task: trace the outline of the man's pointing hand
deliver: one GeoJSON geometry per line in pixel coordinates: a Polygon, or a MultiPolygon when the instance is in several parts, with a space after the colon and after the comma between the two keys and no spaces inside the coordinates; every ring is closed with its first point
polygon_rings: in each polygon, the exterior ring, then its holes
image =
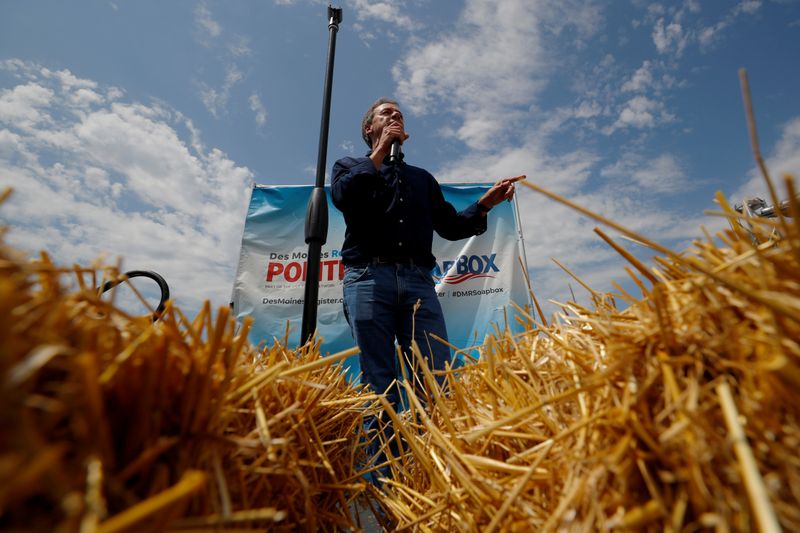
{"type": "Polygon", "coordinates": [[[506,200],[510,201],[514,197],[515,188],[514,183],[525,178],[525,175],[515,177],[502,179],[496,182],[479,200],[479,204],[487,211],[506,200]]]}

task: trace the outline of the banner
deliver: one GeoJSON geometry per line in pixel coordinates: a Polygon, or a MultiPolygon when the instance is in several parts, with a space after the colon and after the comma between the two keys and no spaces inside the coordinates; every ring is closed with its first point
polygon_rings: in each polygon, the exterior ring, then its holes
{"type": "MultiPolygon", "coordinates": [[[[304,236],[306,208],[313,186],[257,186],[253,188],[245,223],[241,251],[232,295],[233,311],[238,320],[251,315],[255,320],[249,336],[251,343],[283,341],[288,332],[288,347],[299,345],[302,317],[307,251],[304,236]]],[[[521,307],[530,306],[530,298],[524,272],[524,252],[515,203],[503,202],[489,212],[487,231],[481,235],[453,242],[434,235],[433,252],[437,261],[432,273],[444,313],[450,342],[460,349],[480,344],[496,323],[502,329],[507,319],[509,327],[520,329],[514,320],[515,312],[508,304],[512,301],[521,307]]],[[[325,187],[329,212],[329,232],[321,256],[317,330],[323,339],[322,350],[326,353],[334,353],[355,346],[342,309],[342,283],[344,268],[340,258],[340,248],[344,238],[345,224],[341,212],[331,204],[329,187],[325,187]]],[[[445,199],[461,211],[488,190],[491,185],[479,184],[459,185],[441,184],[445,199]]],[[[349,375],[358,374],[358,358],[351,358],[349,375]]]]}

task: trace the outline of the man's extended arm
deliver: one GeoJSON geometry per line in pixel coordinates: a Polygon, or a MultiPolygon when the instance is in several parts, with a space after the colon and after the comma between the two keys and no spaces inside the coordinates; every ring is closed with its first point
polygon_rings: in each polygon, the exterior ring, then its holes
{"type": "Polygon", "coordinates": [[[448,240],[457,240],[484,233],[487,227],[487,220],[486,216],[489,210],[503,201],[513,198],[515,182],[524,179],[524,176],[502,179],[497,182],[477,201],[460,212],[456,212],[455,208],[445,200],[437,183],[433,199],[433,214],[434,228],[439,235],[448,240]]]}

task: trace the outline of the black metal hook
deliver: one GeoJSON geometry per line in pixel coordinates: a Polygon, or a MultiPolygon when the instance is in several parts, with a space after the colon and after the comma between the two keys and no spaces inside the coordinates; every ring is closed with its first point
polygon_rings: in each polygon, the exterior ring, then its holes
{"type": "Polygon", "coordinates": [[[169,287],[166,281],[162,276],[155,272],[151,271],[133,270],[124,273],[124,278],[116,280],[108,281],[104,284],[100,292],[102,294],[106,292],[112,288],[129,279],[137,277],[145,277],[155,281],[158,285],[161,292],[161,299],[153,314],[153,321],[158,320],[165,308],[166,301],[169,299],[170,295],[169,287]]]}

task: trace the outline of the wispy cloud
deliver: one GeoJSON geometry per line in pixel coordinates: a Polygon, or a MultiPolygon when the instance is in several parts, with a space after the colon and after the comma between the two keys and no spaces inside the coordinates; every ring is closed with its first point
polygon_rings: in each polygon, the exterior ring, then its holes
{"type": "Polygon", "coordinates": [[[660,4],[653,4],[647,8],[646,20],[654,23],[652,31],[652,40],[659,54],[679,59],[690,45],[699,45],[701,51],[708,48],[721,39],[723,32],[728,28],[733,25],[738,17],[752,15],[759,11],[763,3],[761,0],[742,0],[735,5],[716,22],[709,25],[703,24],[701,19],[691,17],[701,11],[701,4],[695,0],[688,0],[683,3],[667,8],[660,4]]]}
{"type": "MultiPolygon", "coordinates": [[[[227,114],[232,91],[234,87],[244,81],[245,76],[240,65],[244,63],[253,53],[248,37],[234,33],[224,31],[221,24],[215,20],[207,2],[202,0],[194,9],[194,19],[198,42],[213,53],[217,54],[221,69],[226,73],[220,86],[219,82],[198,81],[200,100],[213,117],[219,119],[227,114]]],[[[214,69],[204,70],[203,76],[209,76],[208,70],[214,73],[219,71],[214,69]]],[[[262,116],[257,113],[256,118],[258,126],[264,125],[258,122],[258,117],[262,116]]],[[[252,106],[252,99],[247,101],[252,106]]],[[[267,115],[262,115],[265,121],[267,115]]]]}
{"type": "Polygon", "coordinates": [[[239,58],[251,56],[253,52],[250,46],[250,40],[246,37],[239,35],[233,35],[227,46],[229,53],[235,58],[239,58]]]}
{"type": "Polygon", "coordinates": [[[654,158],[647,158],[635,153],[626,153],[616,162],[603,168],[600,173],[604,177],[614,178],[616,183],[635,187],[647,191],[660,194],[667,193],[686,192],[690,187],[684,167],[675,155],[667,153],[662,154],[654,158]]]}
{"type": "Polygon", "coordinates": [[[198,36],[199,42],[205,46],[209,46],[213,40],[219,37],[222,33],[222,27],[213,17],[211,12],[206,2],[199,2],[194,10],[195,24],[198,31],[198,36]]]}
{"type": "Polygon", "coordinates": [[[667,62],[657,58],[644,60],[639,67],[633,70],[618,62],[610,55],[586,72],[576,72],[573,77],[573,89],[578,96],[578,104],[568,113],[560,112],[563,122],[558,126],[575,125],[576,119],[583,131],[590,130],[609,135],[631,131],[639,131],[656,129],[680,120],[668,105],[671,90],[686,87],[686,81],[678,77],[677,63],[673,61],[667,62]]]}
{"type": "Polygon", "coordinates": [[[650,88],[654,84],[653,64],[650,60],[645,60],[642,65],[621,87],[622,92],[643,92],[650,88]]]}
{"type": "Polygon", "coordinates": [[[241,82],[245,78],[243,74],[235,64],[230,64],[227,68],[225,78],[221,88],[217,89],[202,83],[201,92],[201,99],[205,107],[215,118],[219,118],[227,113],[227,107],[231,92],[234,86],[241,82]]]}
{"type": "Polygon", "coordinates": [[[749,14],[753,14],[761,8],[763,2],[760,0],[742,0],[734,9],[734,14],[744,13],[749,14]]]}
{"type": "Polygon", "coordinates": [[[681,17],[682,11],[671,20],[666,22],[664,18],[659,18],[653,29],[652,36],[653,43],[660,54],[673,54],[678,57],[681,57],[688,44],[692,41],[693,35],[690,31],[686,29],[681,21],[681,17]]]}
{"type": "MultiPolygon", "coordinates": [[[[796,179],[800,178],[800,115],[786,122],[781,129],[781,134],[775,146],[769,153],[766,159],[766,165],[772,179],[776,186],[782,184],[783,175],[792,175],[796,179]]],[[[740,203],[746,198],[760,197],[771,203],[766,183],[760,172],[756,167],[750,171],[748,181],[731,194],[731,199],[734,202],[740,203]]],[[[780,192],[785,195],[785,190],[780,192]]]]}
{"type": "Polygon", "coordinates": [[[380,22],[391,23],[392,26],[406,30],[413,30],[417,25],[410,16],[404,14],[404,5],[407,3],[402,0],[389,1],[383,0],[352,0],[352,5],[358,21],[376,21],[380,22]]]}
{"type": "Polygon", "coordinates": [[[250,109],[254,114],[254,118],[257,125],[261,128],[266,122],[267,118],[267,114],[266,109],[263,104],[258,94],[254,92],[250,95],[249,99],[250,109]]]}
{"type": "Polygon", "coordinates": [[[627,128],[646,129],[655,127],[658,125],[671,122],[675,120],[675,116],[667,111],[663,103],[652,99],[642,95],[638,95],[630,99],[623,105],[616,121],[610,126],[604,129],[604,133],[609,134],[613,133],[618,130],[627,128]]]}
{"type": "Polygon", "coordinates": [[[760,9],[762,2],[758,0],[746,0],[739,3],[728,13],[720,20],[713,25],[700,28],[697,34],[697,39],[701,49],[706,49],[714,44],[721,39],[723,31],[734,23],[737,17],[741,15],[752,15],[760,9]]]}
{"type": "Polygon", "coordinates": [[[164,274],[180,304],[196,308],[205,297],[223,305],[229,297],[248,191],[254,175],[249,169],[237,165],[218,149],[203,150],[197,129],[177,111],[166,106],[122,101],[121,91],[78,78],[68,71],[55,73],[34,64],[18,61],[5,61],[0,67],[19,76],[18,85],[0,94],[0,186],[11,186],[16,190],[8,204],[3,206],[3,218],[12,224],[11,241],[31,253],[44,248],[61,264],[88,263],[103,253],[126,258],[123,267],[152,269],[164,274]],[[179,132],[187,130],[192,134],[187,143],[179,132]],[[86,91],[91,90],[96,97],[87,98],[86,91]]]}

